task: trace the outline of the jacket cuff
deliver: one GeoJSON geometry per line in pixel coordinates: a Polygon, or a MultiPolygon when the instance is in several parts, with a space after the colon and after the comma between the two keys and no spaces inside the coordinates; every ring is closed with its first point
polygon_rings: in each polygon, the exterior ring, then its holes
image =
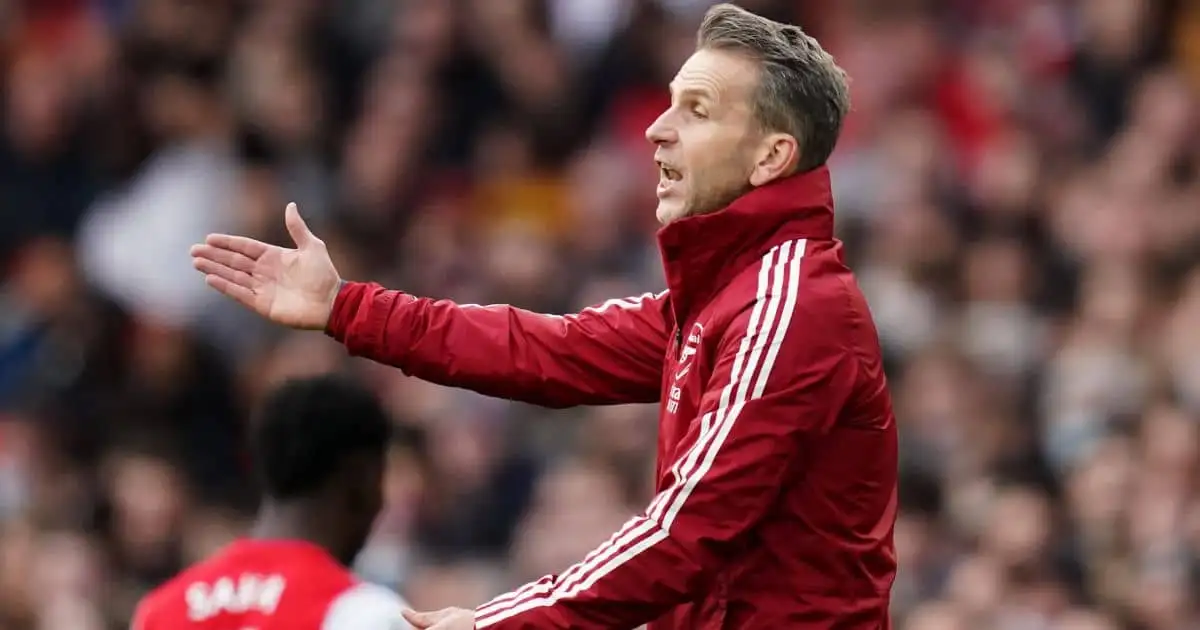
{"type": "Polygon", "coordinates": [[[325,330],[325,334],[340,342],[344,343],[346,338],[348,329],[355,316],[363,295],[367,288],[367,283],[345,281],[341,279],[339,289],[335,298],[325,330]]]}

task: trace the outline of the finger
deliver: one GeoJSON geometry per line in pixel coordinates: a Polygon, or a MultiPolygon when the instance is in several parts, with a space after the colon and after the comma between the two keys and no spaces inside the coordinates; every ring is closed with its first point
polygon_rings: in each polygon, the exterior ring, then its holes
{"type": "Polygon", "coordinates": [[[285,224],[290,236],[298,247],[303,247],[320,241],[316,236],[312,233],[299,213],[297,204],[293,203],[288,204],[285,210],[285,224]]]}
{"type": "Polygon", "coordinates": [[[406,609],[402,611],[402,615],[408,623],[419,630],[427,628],[431,623],[425,621],[423,614],[410,610],[406,609]]]}
{"type": "Polygon", "coordinates": [[[418,628],[426,628],[434,622],[428,618],[431,613],[423,613],[412,610],[406,609],[401,612],[406,621],[418,628]]]}
{"type": "Polygon", "coordinates": [[[213,275],[218,276],[230,282],[247,288],[253,290],[256,283],[253,277],[247,273],[205,258],[197,258],[193,259],[193,267],[206,275],[213,275]]]}
{"type": "Polygon", "coordinates": [[[427,628],[442,620],[450,614],[451,609],[443,609],[438,611],[426,612],[418,612],[411,610],[404,610],[402,614],[408,622],[419,628],[427,628]]]}
{"type": "Polygon", "coordinates": [[[205,244],[198,244],[191,247],[191,254],[193,258],[209,260],[242,272],[253,273],[255,265],[255,261],[245,255],[235,251],[220,248],[205,244]]]}
{"type": "Polygon", "coordinates": [[[212,288],[242,304],[244,306],[253,310],[255,309],[255,293],[249,288],[231,282],[217,275],[205,275],[205,283],[212,288]]]}
{"type": "Polygon", "coordinates": [[[245,237],[223,234],[210,234],[206,239],[206,244],[213,247],[233,251],[244,255],[255,261],[272,247],[263,242],[245,237]]]}

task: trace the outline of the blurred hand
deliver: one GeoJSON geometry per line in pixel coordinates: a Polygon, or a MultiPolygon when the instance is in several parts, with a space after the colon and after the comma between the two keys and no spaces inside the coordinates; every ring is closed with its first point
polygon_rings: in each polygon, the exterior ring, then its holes
{"type": "Polygon", "coordinates": [[[290,202],[285,211],[286,227],[295,244],[295,249],[282,248],[245,237],[220,234],[209,235],[204,243],[191,247],[194,268],[205,274],[207,284],[273,322],[298,329],[323,330],[327,325],[341,281],[324,243],[311,232],[299,214],[296,204],[290,202]]]}
{"type": "Polygon", "coordinates": [[[404,611],[403,615],[407,621],[419,630],[475,630],[475,614],[473,610],[454,608],[447,608],[438,611],[421,613],[408,610],[404,611]]]}

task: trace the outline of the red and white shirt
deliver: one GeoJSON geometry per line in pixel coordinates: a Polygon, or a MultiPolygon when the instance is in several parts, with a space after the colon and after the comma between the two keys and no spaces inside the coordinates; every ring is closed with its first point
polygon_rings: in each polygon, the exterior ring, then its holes
{"type": "Polygon", "coordinates": [[[137,607],[131,630],[410,630],[402,615],[406,604],[399,596],[388,589],[358,580],[349,570],[318,546],[303,541],[247,540],[235,542],[211,558],[191,567],[146,596],[137,607]]]}

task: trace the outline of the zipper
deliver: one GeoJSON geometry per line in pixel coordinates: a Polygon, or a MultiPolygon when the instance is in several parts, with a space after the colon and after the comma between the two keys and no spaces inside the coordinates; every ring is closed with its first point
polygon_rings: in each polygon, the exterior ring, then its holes
{"type": "Polygon", "coordinates": [[[677,325],[675,332],[675,345],[676,355],[675,360],[677,361],[681,359],[682,353],[683,336],[681,327],[677,325]]]}

